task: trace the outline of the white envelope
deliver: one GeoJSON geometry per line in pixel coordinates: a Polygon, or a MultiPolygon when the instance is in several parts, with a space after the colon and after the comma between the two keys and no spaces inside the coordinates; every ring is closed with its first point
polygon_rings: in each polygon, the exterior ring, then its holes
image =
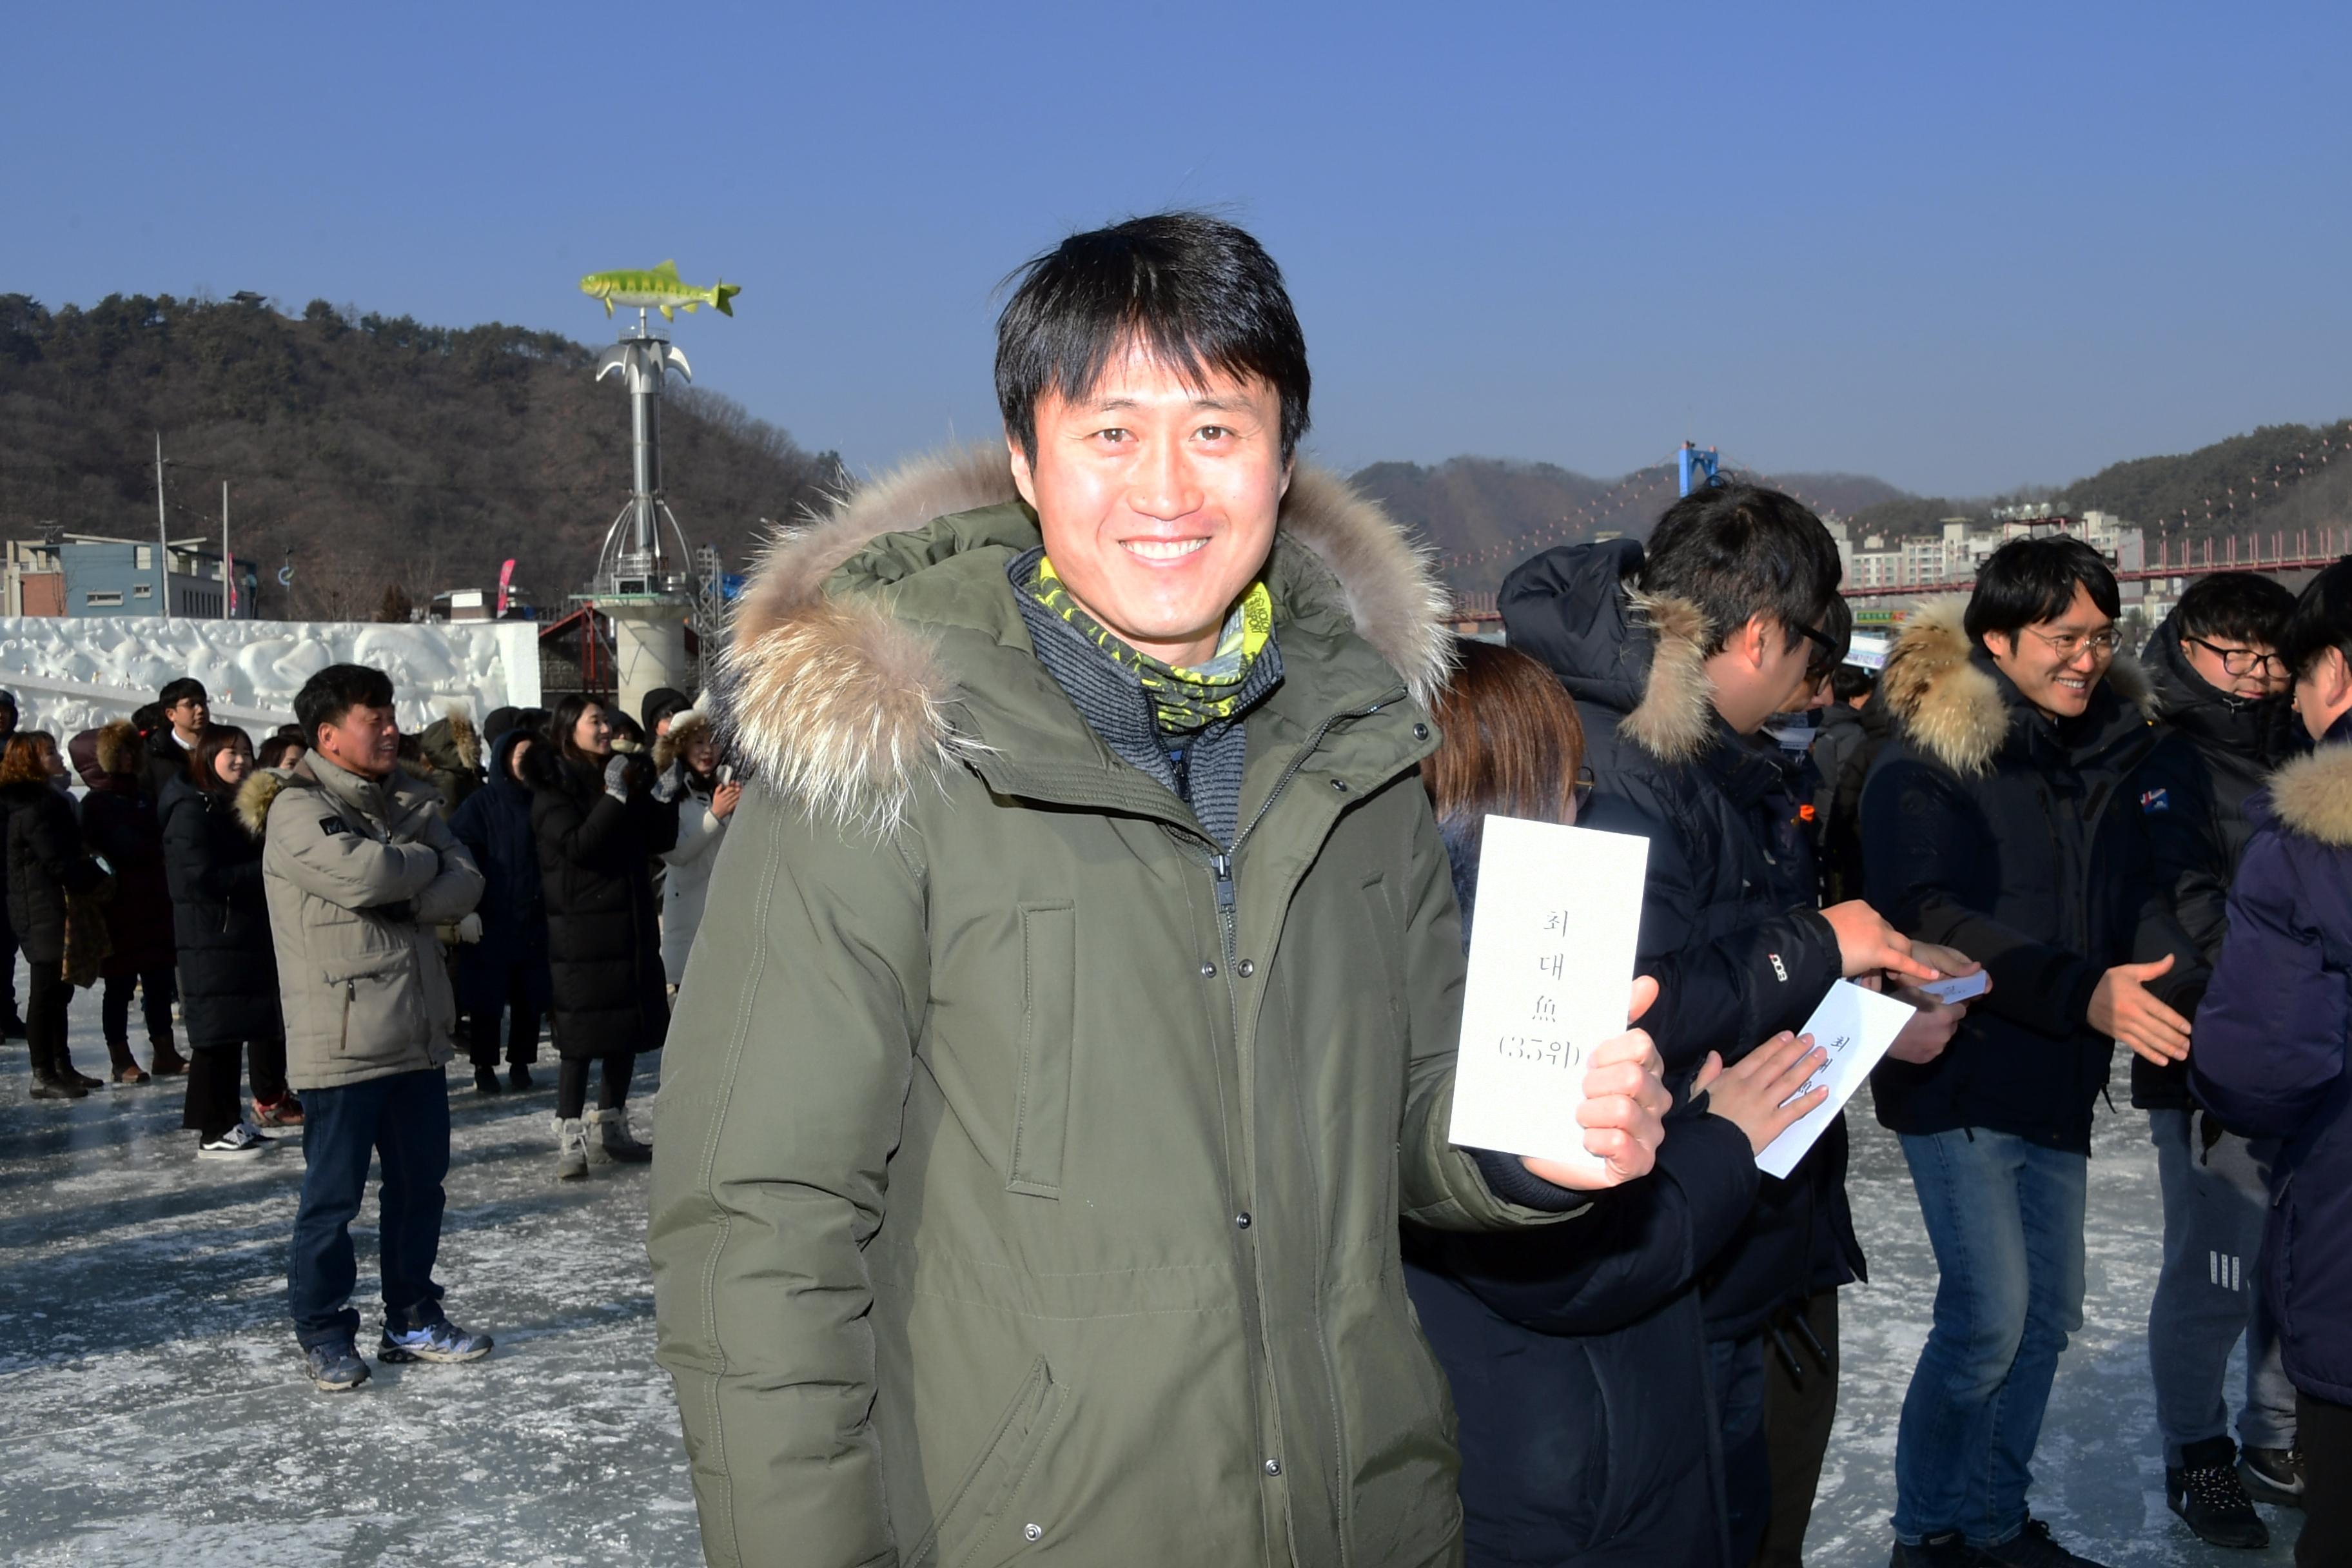
{"type": "Polygon", "coordinates": [[[1916,1010],[1909,1004],[1843,980],[1833,984],[1799,1033],[1812,1035],[1815,1046],[1828,1051],[1828,1060],[1808,1081],[1802,1093],[1827,1083],[1832,1092],[1827,1100],[1787,1129],[1758,1155],[1757,1163],[1766,1173],[1784,1179],[1864,1081],[1916,1010]]]}
{"type": "Polygon", "coordinates": [[[1485,820],[1450,1134],[1454,1143],[1577,1164],[1597,1172],[1601,1163],[1585,1151],[1576,1114],[1583,1100],[1582,1080],[1594,1047],[1626,1030],[1648,850],[1645,837],[1491,816],[1485,820]]]}

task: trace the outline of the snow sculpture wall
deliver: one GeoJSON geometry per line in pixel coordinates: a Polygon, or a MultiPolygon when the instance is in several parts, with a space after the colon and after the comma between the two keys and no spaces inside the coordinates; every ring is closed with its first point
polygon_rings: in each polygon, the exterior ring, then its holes
{"type": "Polygon", "coordinates": [[[137,617],[0,617],[0,685],[16,694],[22,728],[46,730],[64,739],[152,701],[165,681],[189,675],[205,683],[215,721],[239,724],[258,736],[292,719],[293,698],[310,674],[335,662],[368,664],[391,675],[403,729],[420,729],[457,703],[478,721],[498,707],[540,705],[537,626],[524,622],[426,624],[289,622],[137,617]]]}

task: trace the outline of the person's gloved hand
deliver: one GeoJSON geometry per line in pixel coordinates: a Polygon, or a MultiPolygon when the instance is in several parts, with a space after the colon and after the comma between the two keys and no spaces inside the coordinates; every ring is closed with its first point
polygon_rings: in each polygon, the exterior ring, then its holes
{"type": "Polygon", "coordinates": [[[655,800],[665,805],[677,798],[685,785],[685,771],[682,760],[675,760],[661,773],[656,782],[653,792],[655,800]]]}
{"type": "Polygon", "coordinates": [[[628,798],[627,775],[630,761],[627,756],[616,754],[609,760],[604,773],[604,787],[605,795],[625,805],[628,798]]]}
{"type": "Polygon", "coordinates": [[[483,938],[483,923],[479,912],[468,912],[457,922],[456,931],[457,942],[467,944],[477,943],[483,938]]]}

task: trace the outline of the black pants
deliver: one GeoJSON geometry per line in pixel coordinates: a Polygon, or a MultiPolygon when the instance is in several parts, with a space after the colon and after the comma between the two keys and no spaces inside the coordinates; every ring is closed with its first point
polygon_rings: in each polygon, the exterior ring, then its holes
{"type": "Polygon", "coordinates": [[[285,1041],[279,1039],[252,1041],[248,1048],[236,1042],[192,1047],[182,1126],[197,1131],[205,1142],[223,1136],[244,1117],[238,1091],[240,1055],[247,1056],[253,1097],[264,1104],[274,1103],[287,1094],[285,1041]]]}
{"type": "Polygon", "coordinates": [[[361,1317],[349,1304],[356,1281],[356,1258],[348,1226],[360,1213],[372,1157],[381,1161],[378,1233],[385,1327],[396,1331],[439,1320],[442,1289],[431,1278],[440,1241],[451,1141],[446,1075],[437,1068],[306,1091],[303,1141],[306,1172],[289,1252],[289,1304],[302,1347],[351,1340],[361,1317]]]}
{"type": "Polygon", "coordinates": [[[172,1001],[173,973],[168,967],[136,974],[108,975],[103,979],[101,1016],[104,1037],[110,1046],[127,1045],[132,987],[137,984],[149,1040],[159,1047],[173,1040],[172,1001]]]}
{"type": "Polygon", "coordinates": [[[2297,1441],[2305,1455],[2304,1525],[2296,1545],[2294,1560],[2299,1568],[2335,1568],[2352,1562],[2352,1407],[2320,1400],[2306,1393],[2297,1395],[2297,1441]]]}
{"type": "MultiPolygon", "coordinates": [[[[566,1057],[561,1060],[558,1085],[557,1115],[564,1119],[579,1118],[583,1112],[591,1059],[566,1057]]],[[[597,1104],[603,1110],[616,1108],[625,1103],[634,1067],[635,1052],[620,1052],[602,1058],[603,1068],[597,1104]]]]}
{"type": "Polygon", "coordinates": [[[1801,1309],[1775,1320],[1780,1341],[1767,1335],[1765,1431],[1770,1470],[1771,1498],[1764,1541],[1753,1561],[1758,1568],[1801,1568],[1804,1539],[1834,1420],[1839,1374],[1838,1295],[1832,1288],[1811,1294],[1801,1309]],[[1800,1322],[1818,1342],[1826,1363],[1797,1328],[1800,1322]],[[1780,1347],[1783,1342],[1798,1369],[1793,1376],[1780,1347]]]}
{"type": "Polygon", "coordinates": [[[468,1055],[477,1069],[493,1069],[499,1063],[499,1026],[502,1015],[507,1021],[507,1059],[509,1064],[529,1065],[538,1060],[537,1047],[542,1020],[539,1010],[530,1005],[529,982],[523,965],[517,964],[508,968],[505,1007],[474,1011],[467,1018],[468,1055]]]}
{"type": "Polygon", "coordinates": [[[74,1071],[67,1046],[68,1005],[73,987],[64,979],[59,962],[30,962],[26,1013],[30,1064],[35,1077],[44,1079],[60,1078],[74,1071]]]}

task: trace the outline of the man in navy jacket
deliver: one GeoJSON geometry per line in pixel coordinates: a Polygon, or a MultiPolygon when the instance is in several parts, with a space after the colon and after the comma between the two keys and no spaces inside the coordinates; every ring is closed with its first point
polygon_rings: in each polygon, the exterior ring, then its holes
{"type": "Polygon", "coordinates": [[[2299,1565],[2352,1563],[2352,1073],[2347,1073],[2347,1036],[2352,1036],[2352,558],[2326,569],[2302,594],[2279,647],[2295,676],[2295,707],[2319,750],[2280,771],[2268,793],[2249,807],[2254,828],[2228,900],[2229,931],[2198,1016],[2189,1079],[2194,1094],[2231,1129],[2282,1143],[2271,1173],[2272,1201],[2263,1247],[2267,1290],[2279,1326],[2285,1371],[2298,1391],[2298,1430],[2305,1455],[2305,1526],[2295,1552],[2299,1565]]]}

